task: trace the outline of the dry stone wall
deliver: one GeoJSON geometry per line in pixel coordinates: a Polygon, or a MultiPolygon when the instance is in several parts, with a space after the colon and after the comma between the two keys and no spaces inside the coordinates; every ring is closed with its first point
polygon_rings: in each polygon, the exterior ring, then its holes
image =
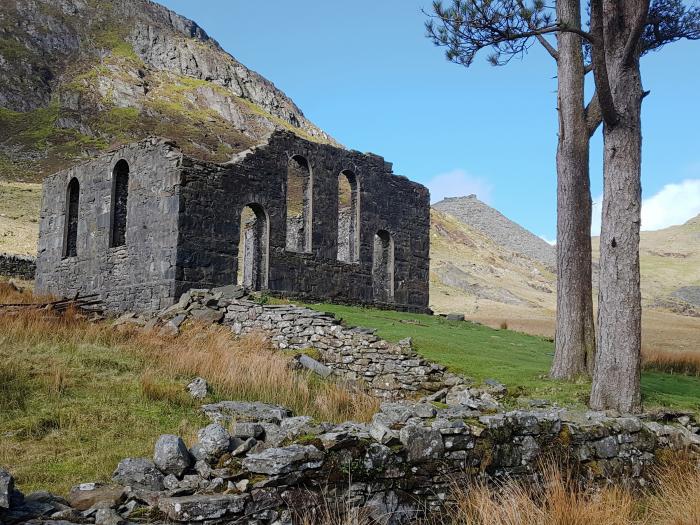
{"type": "Polygon", "coordinates": [[[379,338],[373,330],[344,326],[332,315],[293,305],[280,305],[260,304],[244,297],[245,292],[242,288],[233,286],[209,290],[192,290],[184,294],[178,303],[162,312],[159,317],[165,324],[164,329],[175,331],[188,319],[196,319],[222,323],[229,326],[237,335],[260,331],[268,334],[273,344],[280,349],[315,349],[320,355],[320,359],[337,376],[346,380],[363,382],[374,395],[384,398],[396,398],[412,396],[417,393],[436,392],[443,388],[463,383],[464,379],[447,371],[442,365],[431,363],[420,357],[412,348],[411,339],[406,339],[394,344],[379,338]]]}
{"type": "Polygon", "coordinates": [[[32,257],[19,255],[0,253],[0,275],[2,276],[19,278],[27,280],[31,280],[34,279],[36,268],[36,259],[32,257]]]}
{"type": "Polygon", "coordinates": [[[572,467],[575,478],[588,488],[617,483],[636,488],[646,485],[659,456],[670,450],[684,450],[697,458],[700,444],[698,423],[684,415],[664,422],[635,417],[611,417],[595,412],[571,412],[561,409],[519,410],[487,415],[460,403],[458,397],[447,395],[441,398],[448,406],[425,401],[384,403],[370,424],[351,422],[339,424],[315,422],[311,417],[295,416],[284,407],[256,402],[224,401],[201,407],[212,423],[199,431],[197,442],[188,449],[181,437],[166,434],[157,439],[152,458],[126,458],[116,466],[110,487],[88,482],[72,489],[69,502],[44,492],[23,497],[14,487],[12,477],[0,468],[0,520],[12,525],[41,517],[65,522],[107,525],[149,516],[152,523],[230,523],[272,525],[320,522],[326,508],[338,515],[363,515],[381,525],[413,524],[427,515],[435,519],[452,501],[454,483],[466,487],[478,480],[495,481],[512,478],[531,483],[541,483],[541,459],[553,458],[572,467]]]}

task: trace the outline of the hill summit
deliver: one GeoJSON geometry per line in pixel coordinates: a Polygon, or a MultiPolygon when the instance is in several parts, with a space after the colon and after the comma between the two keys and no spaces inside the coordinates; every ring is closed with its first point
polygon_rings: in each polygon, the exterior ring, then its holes
{"type": "Polygon", "coordinates": [[[447,198],[433,205],[433,208],[443,213],[451,215],[460,221],[490,238],[497,244],[517,253],[524,255],[541,263],[551,270],[556,269],[556,251],[554,247],[542,239],[506,217],[498,211],[479,200],[474,194],[464,197],[447,198]]]}
{"type": "Polygon", "coordinates": [[[261,142],[276,129],[288,129],[309,140],[334,143],[333,139],[305,118],[301,110],[272,83],[234,59],[196,23],[148,0],[3,0],[0,12],[0,178],[7,180],[35,180],[113,147],[152,135],[161,135],[176,140],[183,151],[204,160],[227,161],[236,153],[261,142]]]}

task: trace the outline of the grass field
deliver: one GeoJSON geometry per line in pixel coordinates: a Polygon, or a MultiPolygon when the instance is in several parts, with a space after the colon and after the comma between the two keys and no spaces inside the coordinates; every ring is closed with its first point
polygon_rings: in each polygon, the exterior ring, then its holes
{"type": "MultiPolygon", "coordinates": [[[[295,372],[289,368],[289,355],[272,349],[268,341],[258,335],[237,340],[226,328],[191,326],[184,335],[174,338],[125,327],[116,330],[109,322],[93,324],[73,318],[31,312],[18,316],[0,313],[0,466],[10,469],[24,492],[42,489],[65,494],[76,482],[107,481],[119,461],[126,457],[152,456],[153,444],[161,433],[175,433],[193,443],[196,431],[208,423],[198,410],[202,402],[193,400],[185,391],[185,386],[195,376],[205,377],[213,390],[204,402],[226,399],[257,400],[285,405],[298,414],[310,415],[322,421],[368,420],[378,408],[378,400],[338,383],[321,380],[309,373],[295,372]]],[[[20,297],[4,293],[0,282],[0,303],[32,299],[27,292],[20,297]]]]}
{"type": "MultiPolygon", "coordinates": [[[[444,364],[454,371],[462,373],[479,381],[489,378],[499,380],[518,392],[529,397],[550,399],[565,404],[583,405],[587,402],[590,385],[587,381],[571,383],[550,380],[547,376],[554,350],[551,339],[528,335],[509,330],[497,330],[469,322],[449,321],[442,317],[324,304],[309,305],[318,310],[332,312],[349,324],[377,329],[380,336],[395,341],[405,337],[412,337],[417,351],[426,358],[444,364]]],[[[642,379],[642,385],[645,407],[651,409],[662,406],[675,407],[700,412],[700,377],[651,371],[644,371],[642,379]]]]}

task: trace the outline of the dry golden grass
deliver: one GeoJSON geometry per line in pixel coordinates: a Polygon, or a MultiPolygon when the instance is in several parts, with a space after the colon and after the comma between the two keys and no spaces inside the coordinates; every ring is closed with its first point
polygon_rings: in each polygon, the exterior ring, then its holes
{"type": "MultiPolygon", "coordinates": [[[[121,351],[145,360],[146,368],[141,378],[142,391],[148,398],[177,401],[184,395],[175,391],[173,385],[163,386],[163,378],[203,376],[215,389],[218,397],[233,399],[262,401],[287,406],[296,413],[310,415],[323,421],[369,420],[378,409],[378,401],[365,393],[340,382],[321,381],[309,372],[295,372],[290,367],[290,355],[274,349],[268,339],[259,333],[237,339],[228,327],[218,326],[190,325],[176,338],[126,325],[115,329],[108,323],[89,323],[74,311],[59,315],[43,310],[27,309],[3,314],[0,310],[0,332],[8,343],[14,338],[34,345],[47,344],[97,344],[116,347],[121,351]]],[[[27,292],[21,292],[4,283],[0,283],[0,301],[9,303],[36,302],[40,299],[27,292]]],[[[62,389],[63,380],[58,369],[50,380],[55,391],[62,389]]]]}
{"type": "Polygon", "coordinates": [[[648,520],[645,524],[656,525],[700,525],[700,464],[687,457],[682,456],[672,460],[668,466],[659,469],[658,476],[658,488],[646,499],[647,509],[646,516],[648,520]]]}
{"type": "MultiPolygon", "coordinates": [[[[454,482],[451,494],[452,503],[442,515],[428,514],[427,518],[417,519],[411,523],[426,525],[700,525],[700,466],[687,457],[678,457],[658,470],[657,483],[645,492],[633,492],[617,486],[605,487],[595,491],[582,489],[567,472],[562,470],[553,463],[545,463],[542,468],[543,482],[538,484],[509,480],[496,487],[483,482],[467,481],[454,482]]],[[[368,509],[352,509],[347,505],[325,501],[321,508],[302,516],[300,522],[306,525],[368,525],[376,522],[371,520],[368,509]]]]}
{"type": "Polygon", "coordinates": [[[642,361],[644,369],[655,370],[671,373],[677,373],[689,375],[700,376],[700,351],[696,350],[678,351],[650,350],[644,349],[642,356],[642,361]]]}
{"type": "Polygon", "coordinates": [[[291,408],[295,413],[310,415],[322,420],[335,421],[353,420],[368,421],[378,409],[378,401],[365,393],[339,382],[321,381],[309,373],[290,371],[290,357],[284,353],[273,349],[268,339],[261,334],[254,334],[241,338],[235,338],[227,327],[190,325],[177,338],[163,337],[153,332],[140,334],[138,344],[128,346],[126,351],[134,351],[147,357],[149,368],[148,374],[153,377],[162,377],[171,374],[189,376],[202,376],[215,387],[218,396],[233,399],[249,399],[278,404],[291,408]]]}
{"type": "MultiPolygon", "coordinates": [[[[258,335],[238,339],[225,327],[188,326],[180,337],[167,337],[129,325],[114,327],[108,322],[91,323],[74,311],[60,313],[33,308],[6,310],[0,309],[0,464],[11,471],[23,491],[48,490],[64,494],[76,483],[90,481],[107,481],[118,462],[125,457],[150,456],[155,439],[162,433],[176,433],[192,444],[197,430],[208,423],[198,407],[203,402],[193,400],[185,390],[186,385],[194,376],[202,376],[210,383],[211,391],[205,402],[233,399],[270,402],[287,406],[297,414],[309,415],[318,420],[338,422],[350,419],[365,421],[379,408],[377,400],[344,384],[321,380],[310,373],[292,370],[289,366],[292,355],[271,348],[270,342],[258,335]]],[[[0,295],[7,303],[34,302],[38,299],[27,292],[21,293],[6,285],[0,285],[0,295]]]]}
{"type": "Polygon", "coordinates": [[[675,460],[658,470],[656,486],[645,493],[637,494],[619,487],[606,487],[594,492],[582,490],[567,474],[552,464],[543,466],[544,481],[542,486],[508,481],[496,490],[483,483],[468,488],[463,485],[455,485],[453,494],[456,502],[446,522],[452,525],[694,525],[700,524],[700,466],[687,457],[675,460]]]}
{"type": "Polygon", "coordinates": [[[635,523],[637,504],[633,495],[629,492],[617,487],[606,488],[596,493],[586,492],[580,489],[567,474],[552,464],[543,467],[544,481],[540,490],[534,489],[532,485],[509,480],[496,490],[483,483],[478,483],[475,487],[467,488],[462,485],[456,485],[454,491],[456,503],[451,516],[453,525],[589,525],[593,524],[624,525],[635,523]]]}

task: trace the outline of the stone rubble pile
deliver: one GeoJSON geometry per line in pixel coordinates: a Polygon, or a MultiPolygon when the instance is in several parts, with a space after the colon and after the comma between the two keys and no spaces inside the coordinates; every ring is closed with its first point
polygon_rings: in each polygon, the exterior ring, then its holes
{"type": "Polygon", "coordinates": [[[609,417],[603,413],[570,411],[556,408],[489,413],[489,409],[474,409],[475,399],[497,402],[504,395],[503,387],[495,382],[483,391],[459,385],[414,402],[385,402],[370,423],[320,423],[307,416],[295,416],[285,407],[257,402],[225,401],[203,406],[203,411],[213,422],[199,432],[197,442],[188,448],[180,436],[163,435],[157,440],[152,458],[126,458],[118,464],[110,485],[87,483],[74,487],[67,500],[42,492],[23,497],[14,487],[11,475],[0,469],[0,520],[7,525],[41,520],[56,525],[91,523],[98,525],[121,525],[131,522],[291,524],[304,516],[312,523],[324,505],[342,505],[362,509],[379,524],[411,523],[424,512],[438,512],[450,498],[450,483],[511,477],[537,482],[539,461],[550,454],[576,462],[580,480],[591,487],[613,482],[642,487],[658,455],[665,449],[689,450],[700,457],[700,427],[691,417],[671,415],[661,421],[637,417],[609,417]]]}
{"type": "Polygon", "coordinates": [[[328,375],[327,371],[344,380],[362,383],[372,395],[386,399],[398,399],[433,392],[466,382],[464,378],[448,372],[444,366],[426,361],[413,350],[410,338],[394,344],[379,338],[374,330],[344,326],[333,315],[289,304],[278,305],[260,304],[248,298],[244,289],[236,285],[208,290],[191,290],[182,295],[178,303],[162,311],[149,321],[130,314],[121,317],[117,323],[134,322],[154,328],[160,326],[163,334],[176,335],[184,323],[189,320],[207,323],[219,323],[230,327],[236,335],[260,332],[268,334],[274,346],[282,350],[293,349],[299,350],[314,349],[320,356],[322,368],[311,362],[308,357],[301,359],[301,364],[324,376],[328,375]]]}

